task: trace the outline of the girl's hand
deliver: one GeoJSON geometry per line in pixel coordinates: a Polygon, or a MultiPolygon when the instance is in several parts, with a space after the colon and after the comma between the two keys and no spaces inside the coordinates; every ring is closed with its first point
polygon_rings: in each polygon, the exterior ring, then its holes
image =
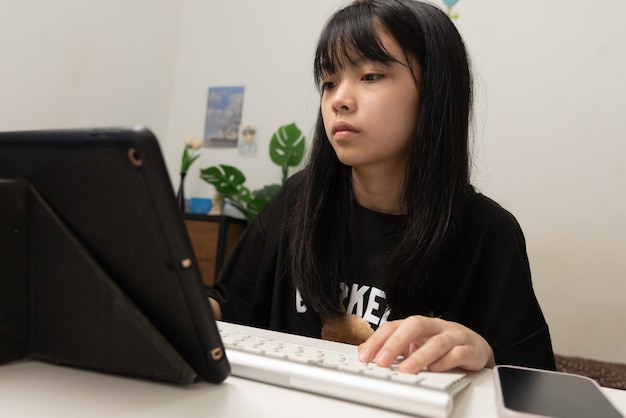
{"type": "Polygon", "coordinates": [[[473,371],[495,366],[493,350],[483,337],[461,324],[436,318],[421,316],[412,316],[402,320],[392,321],[384,324],[365,342],[360,345],[358,349],[360,362],[374,362],[381,367],[390,367],[399,355],[406,358],[398,365],[401,372],[416,373],[426,368],[431,371],[444,371],[458,367],[467,370],[473,371]]]}

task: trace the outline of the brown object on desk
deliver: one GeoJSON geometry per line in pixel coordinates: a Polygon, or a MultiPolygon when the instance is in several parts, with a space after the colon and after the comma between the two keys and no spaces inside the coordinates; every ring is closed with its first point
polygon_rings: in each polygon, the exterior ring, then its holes
{"type": "Polygon", "coordinates": [[[212,286],[225,261],[232,251],[239,238],[242,234],[247,224],[244,220],[225,216],[219,216],[192,214],[185,214],[184,219],[192,246],[202,275],[205,286],[212,286]]]}
{"type": "Polygon", "coordinates": [[[555,354],[555,359],[557,367],[557,371],[566,373],[582,375],[594,379],[600,386],[617,389],[626,390],[626,364],[602,361],[578,357],[555,354]]]}

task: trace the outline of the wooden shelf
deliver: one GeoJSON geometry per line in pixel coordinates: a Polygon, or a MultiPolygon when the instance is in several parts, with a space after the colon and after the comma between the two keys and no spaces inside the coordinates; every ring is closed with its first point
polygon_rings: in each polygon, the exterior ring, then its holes
{"type": "Polygon", "coordinates": [[[203,279],[204,284],[208,286],[212,286],[225,261],[232,251],[235,245],[244,231],[247,224],[244,220],[226,216],[222,216],[191,214],[185,214],[184,219],[190,239],[203,279]]]}

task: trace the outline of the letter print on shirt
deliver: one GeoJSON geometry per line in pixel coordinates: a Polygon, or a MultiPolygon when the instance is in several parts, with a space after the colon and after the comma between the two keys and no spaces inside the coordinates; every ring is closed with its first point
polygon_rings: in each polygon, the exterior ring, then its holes
{"type": "MultiPolygon", "coordinates": [[[[366,320],[375,329],[387,321],[390,311],[387,305],[385,292],[375,287],[369,286],[363,286],[356,284],[352,284],[349,286],[342,282],[340,292],[342,302],[346,308],[346,313],[358,316],[366,320]]],[[[297,313],[302,314],[306,313],[308,309],[298,289],[295,289],[295,308],[297,313]]]]}

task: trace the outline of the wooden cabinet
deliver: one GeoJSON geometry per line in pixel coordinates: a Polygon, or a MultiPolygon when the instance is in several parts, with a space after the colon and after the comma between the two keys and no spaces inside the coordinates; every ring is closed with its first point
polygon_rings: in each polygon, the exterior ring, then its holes
{"type": "Polygon", "coordinates": [[[204,284],[208,286],[212,286],[227,257],[229,256],[244,230],[247,224],[244,220],[234,218],[226,216],[220,216],[189,214],[185,214],[184,219],[190,239],[203,279],[204,284]]]}

